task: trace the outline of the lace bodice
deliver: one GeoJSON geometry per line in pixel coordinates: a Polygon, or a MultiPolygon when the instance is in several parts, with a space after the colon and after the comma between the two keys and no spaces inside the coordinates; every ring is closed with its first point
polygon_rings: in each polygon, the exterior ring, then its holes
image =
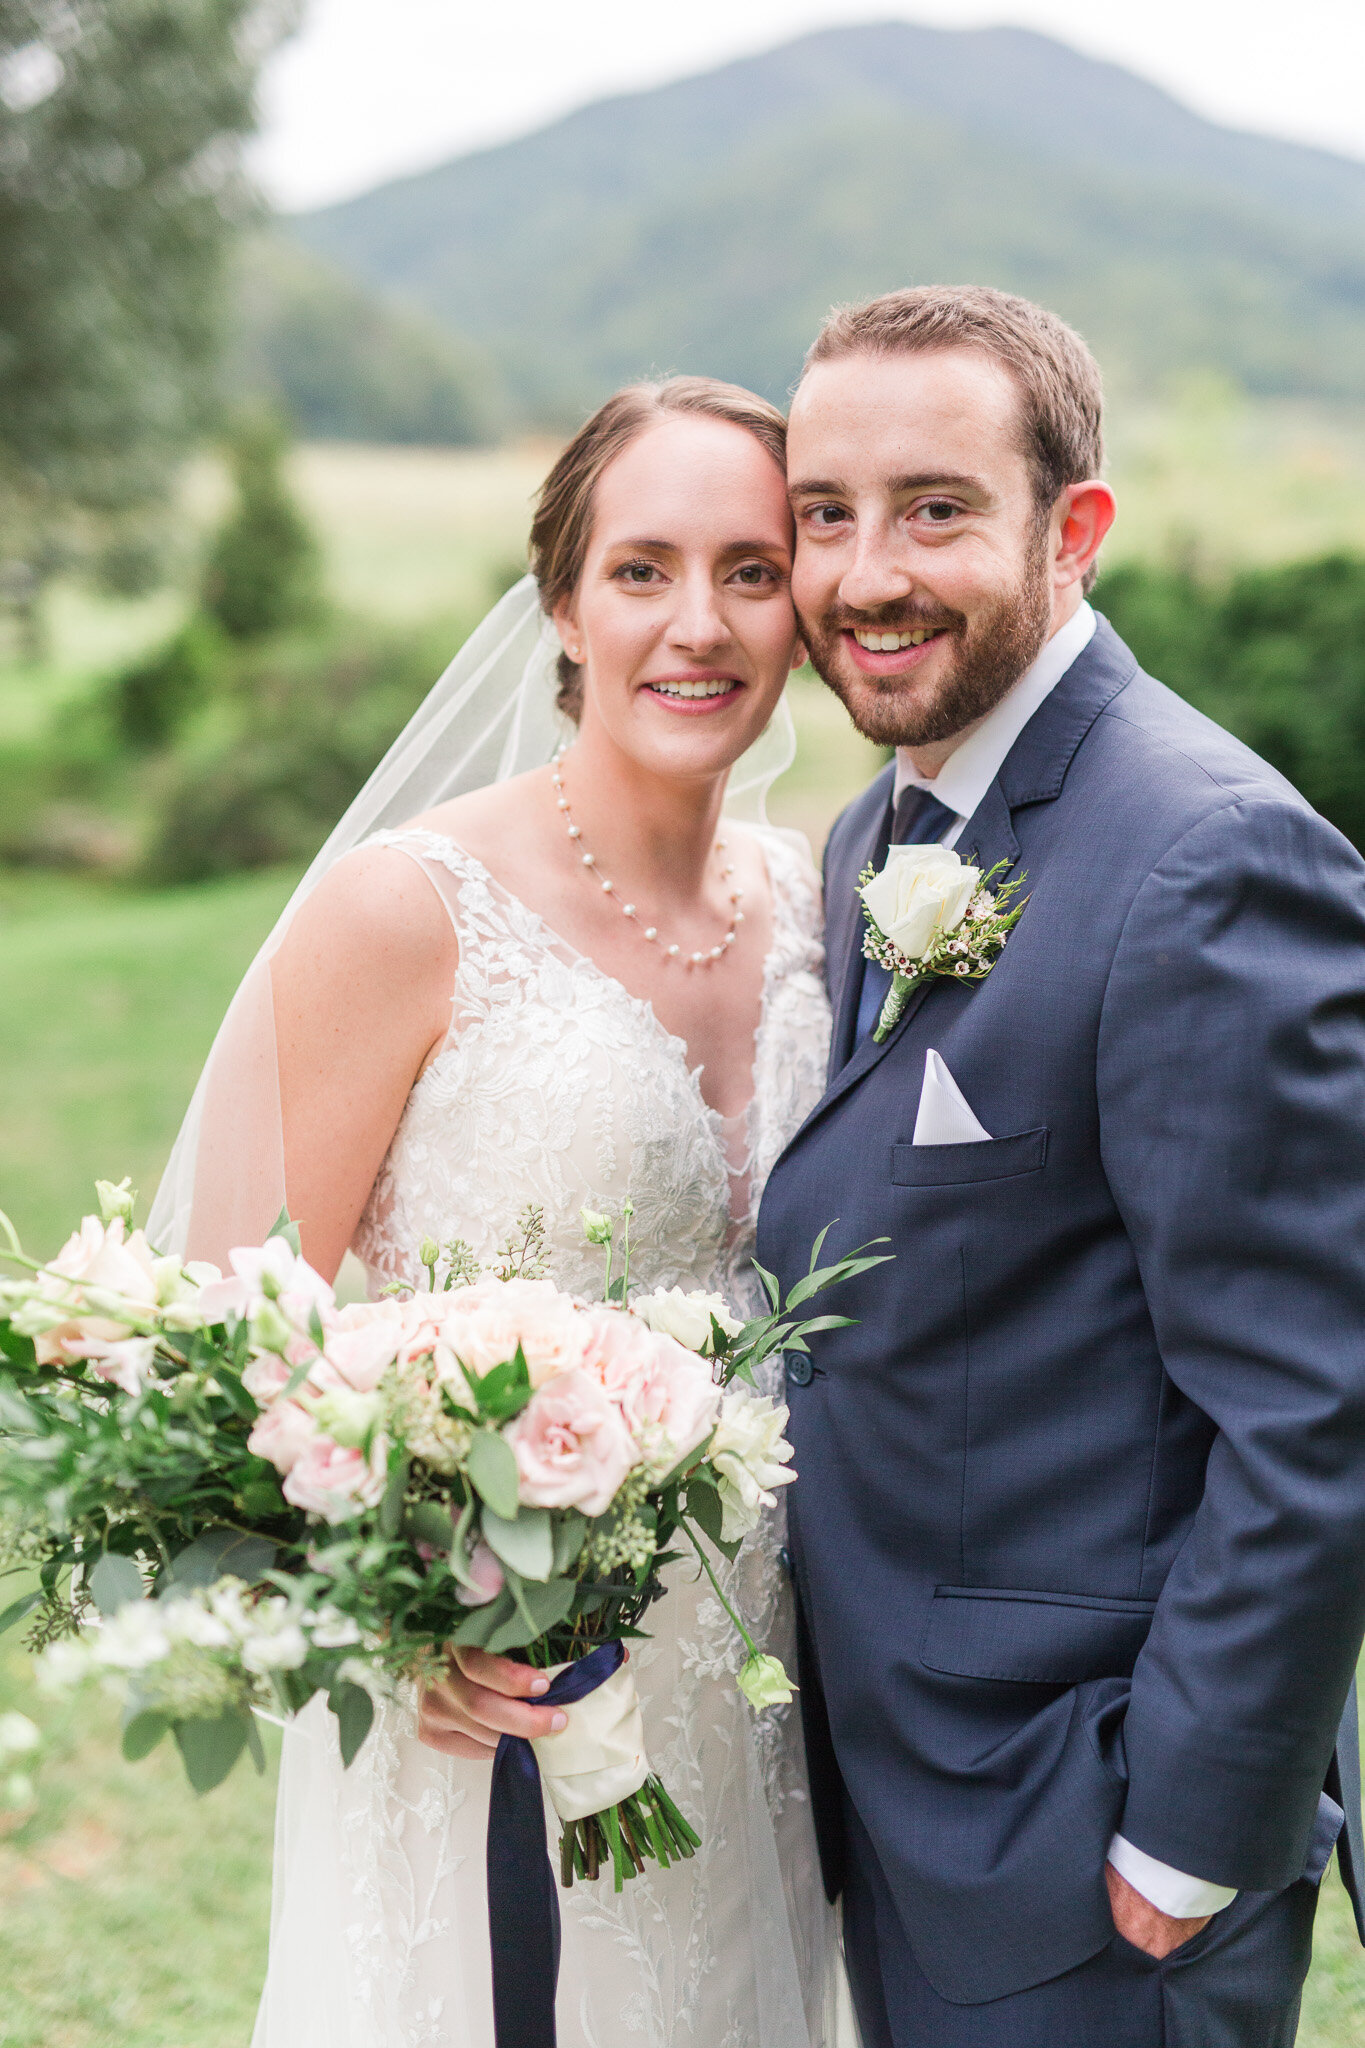
{"type": "Polygon", "coordinates": [[[572,948],[455,842],[432,832],[379,834],[434,873],[455,925],[459,948],[449,1040],[416,1083],[359,1227],[354,1248],[378,1282],[423,1280],[416,1249],[423,1239],[464,1238],[481,1259],[492,1255],[527,1200],[544,1205],[552,1275],[569,1291],[593,1295],[600,1285],[601,1254],[583,1241],[580,1208],[615,1211],[630,1197],[633,1269],[643,1284],[737,1287],[746,1293],[757,1200],[770,1166],[822,1089],[828,1030],[815,877],[807,861],[777,832],[762,835],[774,910],[754,1052],[754,1091],[746,1113],[729,1121],[707,1106],[684,1043],[661,1027],[651,1007],[572,948]]]}
{"type": "MultiPolygon", "coordinates": [[[[449,908],[459,947],[449,1038],[414,1086],[354,1240],[375,1289],[393,1280],[424,1281],[416,1250],[424,1238],[465,1240],[480,1259],[492,1257],[528,1201],[543,1205],[549,1270],[562,1287],[590,1296],[602,1288],[601,1252],[583,1242],[581,1207],[616,1213],[631,1199],[632,1284],[719,1287],[737,1305],[755,1300],[747,1273],[757,1204],[768,1169],[822,1090],[830,1022],[822,985],[818,895],[811,865],[779,833],[762,834],[774,911],[748,1112],[728,1122],[706,1106],[684,1044],[661,1028],[652,1009],[574,950],[457,844],[432,832],[408,831],[379,838],[420,864],[449,908]]],[[[795,1707],[753,1715],[733,1683],[743,1651],[707,1583],[677,1563],[632,1652],[651,1760],[704,1838],[692,1861],[634,1880],[617,1896],[606,1879],[565,1893],[558,2010],[559,2048],[834,2048],[837,1949],[819,1878],[795,1707]]],[[[488,1765],[440,1757],[417,1742],[411,1701],[382,1706],[372,1735],[349,1773],[342,1770],[331,1719],[316,1701],[285,1734],[270,1965],[253,2048],[493,2048],[484,1870],[488,1765]]],[[[724,1581],[754,1634],[793,1667],[794,1632],[779,1509],[746,1543],[724,1581]]]]}

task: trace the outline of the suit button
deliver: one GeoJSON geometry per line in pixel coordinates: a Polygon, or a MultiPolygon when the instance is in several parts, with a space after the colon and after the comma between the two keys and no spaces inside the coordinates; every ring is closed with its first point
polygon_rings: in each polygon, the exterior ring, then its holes
{"type": "Polygon", "coordinates": [[[786,1368],[787,1376],[791,1384],[800,1387],[809,1385],[813,1376],[813,1366],[809,1357],[802,1353],[796,1352],[786,1356],[786,1368]]]}

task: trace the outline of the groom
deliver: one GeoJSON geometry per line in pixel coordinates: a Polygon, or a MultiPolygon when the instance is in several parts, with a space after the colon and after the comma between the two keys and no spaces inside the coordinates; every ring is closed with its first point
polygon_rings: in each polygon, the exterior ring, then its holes
{"type": "Polygon", "coordinates": [[[1334,1845],[1359,1915],[1362,1848],[1352,1673],[1365,1625],[1365,863],[1275,772],[1148,676],[1084,596],[1114,505],[1103,482],[1099,372],[1080,338],[1037,306],[989,290],[924,288],[833,314],[812,348],[791,414],[790,483],[798,534],[794,590],[812,660],[862,729],[896,758],[836,823],[826,858],[829,987],[836,1017],[828,1090],[771,1175],[760,1216],[760,1258],[791,1285],[819,1228],[837,1216],[837,1249],[885,1234],[896,1258],[842,1290],[854,1327],[823,1333],[787,1364],[795,1463],[790,1542],[804,1628],[802,1696],[828,1888],[843,1893],[847,1953],[865,2048],[1278,2048],[1293,2041],[1318,1885],[1334,1845]],[[941,844],[975,867],[1023,878],[1024,913],[984,981],[924,983],[882,1044],[872,1037],[888,975],[862,958],[858,874],[902,841],[941,844]]]}

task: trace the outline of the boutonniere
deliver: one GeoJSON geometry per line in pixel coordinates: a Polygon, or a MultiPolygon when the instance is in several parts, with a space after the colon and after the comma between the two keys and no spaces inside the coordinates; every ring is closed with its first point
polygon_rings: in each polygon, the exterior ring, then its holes
{"type": "Polygon", "coordinates": [[[993,892],[989,885],[1009,862],[1001,861],[986,874],[962,861],[956,852],[937,845],[892,846],[880,874],[869,864],[860,874],[858,890],[867,927],[862,944],[865,957],[890,971],[893,978],[872,1037],[880,1044],[898,1021],[913,990],[933,976],[979,981],[992,969],[1025,905],[1010,903],[1025,877],[1004,883],[993,892]]]}

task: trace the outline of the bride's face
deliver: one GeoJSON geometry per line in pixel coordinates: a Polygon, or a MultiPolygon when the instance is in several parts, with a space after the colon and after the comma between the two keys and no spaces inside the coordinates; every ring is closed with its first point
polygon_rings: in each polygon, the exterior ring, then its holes
{"type": "Polygon", "coordinates": [[[791,669],[802,659],[790,591],[794,532],[782,470],[750,432],[722,420],[675,415],[645,430],[604,472],[597,485],[592,532],[582,574],[572,599],[554,617],[567,652],[584,665],[583,735],[597,730],[652,772],[688,777],[711,776],[726,771],[766,727],[791,669]]]}

